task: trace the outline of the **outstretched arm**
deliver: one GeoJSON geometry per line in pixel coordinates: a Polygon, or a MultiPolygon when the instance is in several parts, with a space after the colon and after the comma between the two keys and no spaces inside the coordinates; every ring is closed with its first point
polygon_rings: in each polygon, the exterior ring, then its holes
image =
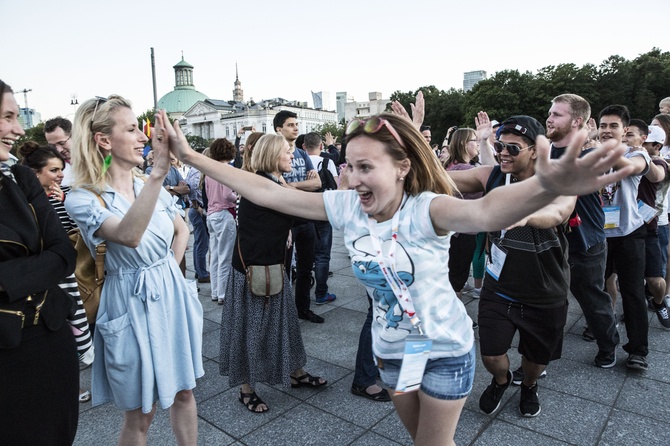
{"type": "MultiPolygon", "coordinates": [[[[280,186],[257,175],[237,169],[231,169],[212,159],[196,152],[190,148],[176,120],[173,126],[167,126],[167,133],[169,137],[170,151],[179,159],[217,181],[224,184],[255,204],[287,214],[313,220],[327,220],[322,193],[306,192],[280,186]]],[[[165,122],[169,122],[165,112],[161,111],[158,116],[165,122]]]]}
{"type": "Polygon", "coordinates": [[[614,141],[608,142],[580,158],[581,148],[586,138],[586,131],[582,131],[573,141],[561,158],[557,160],[549,160],[549,144],[547,138],[539,137],[536,142],[538,157],[536,163],[536,174],[529,179],[500,188],[495,189],[480,199],[456,202],[454,197],[440,196],[433,200],[430,207],[431,219],[437,234],[445,234],[449,231],[468,232],[492,231],[506,228],[547,205],[561,195],[581,195],[593,192],[630,174],[633,169],[632,165],[604,175],[621,156],[625,149],[614,141]]]}

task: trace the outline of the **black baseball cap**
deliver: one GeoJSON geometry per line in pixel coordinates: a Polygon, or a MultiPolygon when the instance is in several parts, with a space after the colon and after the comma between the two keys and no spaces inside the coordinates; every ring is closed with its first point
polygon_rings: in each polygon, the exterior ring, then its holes
{"type": "Polygon", "coordinates": [[[502,122],[496,133],[497,140],[503,134],[510,133],[529,138],[534,143],[539,135],[545,136],[544,126],[538,120],[526,115],[517,115],[509,118],[502,122]]]}

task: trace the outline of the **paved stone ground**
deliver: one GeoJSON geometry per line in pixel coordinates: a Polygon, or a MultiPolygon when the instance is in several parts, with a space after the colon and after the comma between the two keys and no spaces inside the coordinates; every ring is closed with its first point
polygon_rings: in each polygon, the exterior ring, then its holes
{"type": "MultiPolygon", "coordinates": [[[[353,276],[340,233],[335,232],[331,270],[335,274],[329,281],[330,290],[338,296],[334,303],[311,307],[327,320],[323,325],[300,321],[308,358],[307,371],[327,377],[328,385],[317,390],[303,388],[294,389],[258,384],[257,391],[272,409],[266,414],[253,414],[237,401],[238,389],[229,387],[227,378],[218,375],[219,332],[221,321],[221,307],[210,301],[209,285],[201,285],[200,298],[205,311],[203,357],[206,374],[198,383],[195,393],[198,404],[199,428],[199,445],[410,445],[411,441],[404,429],[391,403],[380,403],[353,396],[350,391],[359,334],[367,309],[364,289],[353,276]]],[[[662,328],[654,314],[650,312],[650,369],[643,373],[628,371],[625,366],[626,353],[619,347],[617,365],[608,371],[591,365],[598,347],[581,339],[584,320],[577,302],[571,297],[562,359],[549,364],[548,377],[539,381],[539,396],[543,411],[537,418],[525,419],[518,414],[519,388],[511,386],[504,396],[502,408],[493,416],[485,415],[478,410],[478,398],[490,381],[490,376],[479,361],[472,395],[467,401],[456,432],[456,444],[463,445],[654,445],[669,444],[666,431],[670,418],[670,333],[662,328]]],[[[82,403],[76,445],[116,445],[123,418],[122,412],[108,404],[93,408],[82,403]]],[[[149,434],[149,445],[176,445],[170,427],[168,411],[159,408],[149,434]]],[[[476,318],[478,303],[466,294],[464,300],[471,316],[476,318]]],[[[509,353],[514,369],[519,363],[520,357],[515,349],[509,353]]],[[[90,368],[82,372],[83,386],[90,386],[90,368]]],[[[187,253],[188,277],[193,277],[190,246],[187,253]]],[[[624,325],[619,326],[622,341],[626,339],[624,325]]]]}

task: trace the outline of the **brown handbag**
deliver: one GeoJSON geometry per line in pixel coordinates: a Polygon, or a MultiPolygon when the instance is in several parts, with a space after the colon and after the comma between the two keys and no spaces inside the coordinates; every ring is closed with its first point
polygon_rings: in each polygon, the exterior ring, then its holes
{"type": "Polygon", "coordinates": [[[284,284],[284,264],[264,265],[251,265],[247,267],[244,262],[241,251],[240,244],[238,238],[238,252],[244,269],[246,274],[246,279],[251,292],[254,296],[261,297],[268,297],[278,295],[283,290],[284,284]]]}
{"type": "MultiPolygon", "coordinates": [[[[78,227],[68,232],[68,236],[77,252],[75,274],[81,298],[89,324],[95,323],[103,285],[105,280],[104,269],[104,262],[107,249],[105,242],[101,243],[95,247],[96,255],[93,257],[82,236],[78,227]]],[[[106,207],[104,201],[97,193],[96,196],[104,208],[106,207]]]]}

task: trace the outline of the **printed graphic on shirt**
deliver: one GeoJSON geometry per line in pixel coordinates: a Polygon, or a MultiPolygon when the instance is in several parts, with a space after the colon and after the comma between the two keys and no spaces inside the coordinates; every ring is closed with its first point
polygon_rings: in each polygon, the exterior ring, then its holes
{"type": "MultiPolygon", "coordinates": [[[[352,243],[354,250],[351,257],[352,268],[356,276],[366,287],[375,301],[374,310],[375,320],[385,328],[380,336],[383,340],[391,342],[404,339],[409,333],[408,329],[399,327],[404,316],[404,312],[391,288],[387,282],[376,259],[375,252],[369,235],[365,235],[352,243]]],[[[414,264],[405,249],[399,241],[396,248],[395,263],[395,269],[399,278],[409,287],[414,281],[414,264]]],[[[386,254],[390,247],[391,239],[382,241],[382,249],[386,254]]]]}

